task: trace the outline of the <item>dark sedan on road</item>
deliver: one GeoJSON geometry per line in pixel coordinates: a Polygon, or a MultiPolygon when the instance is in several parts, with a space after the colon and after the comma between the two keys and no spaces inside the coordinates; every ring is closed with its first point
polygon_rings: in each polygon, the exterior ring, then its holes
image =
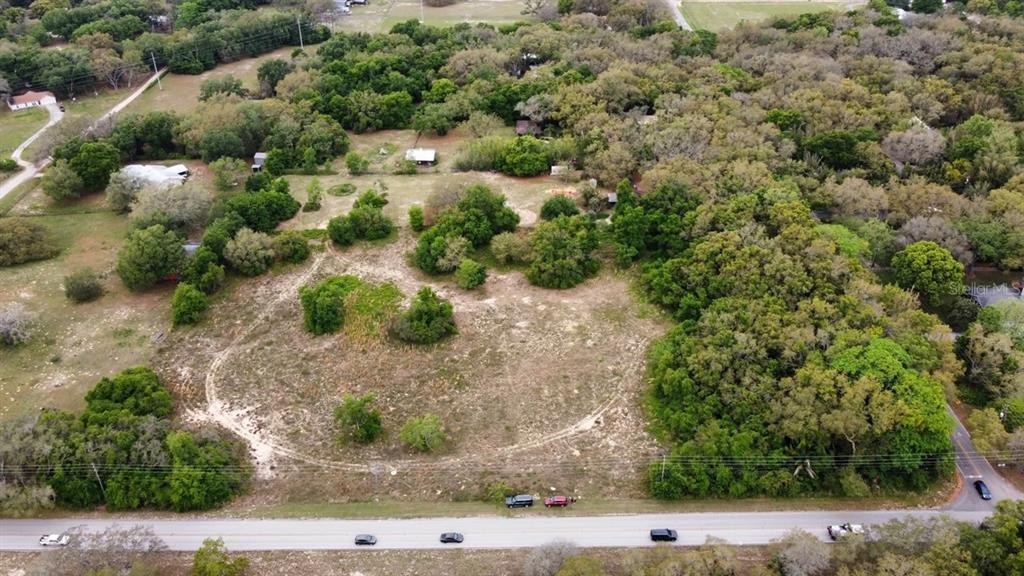
{"type": "Polygon", "coordinates": [[[377,544],[377,539],[374,535],[366,534],[360,534],[355,536],[355,544],[360,546],[365,545],[369,545],[371,546],[377,544]]]}
{"type": "Polygon", "coordinates": [[[979,495],[982,499],[987,501],[992,499],[992,495],[988,487],[983,480],[978,480],[974,482],[974,486],[979,495]]]}
{"type": "Polygon", "coordinates": [[[464,539],[463,535],[461,533],[453,532],[447,533],[442,533],[440,537],[440,543],[462,543],[464,539]]]}

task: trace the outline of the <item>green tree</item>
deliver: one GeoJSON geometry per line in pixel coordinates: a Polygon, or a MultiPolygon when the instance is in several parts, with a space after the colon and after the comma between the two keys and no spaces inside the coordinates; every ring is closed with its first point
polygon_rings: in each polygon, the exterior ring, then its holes
{"type": "Polygon", "coordinates": [[[912,244],[892,257],[892,266],[897,283],[903,287],[918,292],[926,299],[936,304],[943,295],[959,295],[963,289],[964,266],[955,259],[948,250],[931,241],[920,241],[912,244]]]}
{"type": "Polygon", "coordinates": [[[428,344],[437,342],[446,337],[458,333],[453,318],[453,308],[450,302],[440,298],[430,287],[423,287],[418,292],[407,311],[393,321],[390,331],[393,336],[402,341],[419,344],[428,344]]]}
{"type": "Polygon", "coordinates": [[[443,446],[447,439],[439,418],[433,414],[427,414],[421,417],[412,417],[407,420],[400,430],[400,440],[408,447],[417,451],[426,453],[435,452],[443,446]]]}
{"type": "Polygon", "coordinates": [[[206,539],[194,555],[191,573],[192,576],[244,576],[249,566],[248,558],[240,557],[231,560],[222,539],[217,539],[206,539]]]}
{"type": "Polygon", "coordinates": [[[266,97],[271,97],[276,95],[276,89],[277,85],[288,73],[292,71],[292,66],[287,62],[277,58],[273,58],[262,62],[257,69],[257,76],[262,94],[266,97]]]}
{"type": "Polygon", "coordinates": [[[549,171],[551,159],[545,142],[528,135],[517,138],[502,150],[497,159],[496,168],[503,173],[522,177],[539,175],[549,171]]]}
{"type": "Polygon", "coordinates": [[[129,289],[135,291],[146,290],[161,280],[176,274],[181,270],[185,257],[185,251],[181,240],[175,233],[167,230],[162,225],[155,225],[150,227],[132,232],[119,253],[116,268],[118,275],[129,289]]]}
{"type": "Polygon", "coordinates": [[[344,321],[344,306],[347,296],[360,284],[357,278],[350,276],[328,278],[312,286],[308,285],[301,287],[299,291],[300,300],[303,310],[303,322],[306,330],[316,335],[320,335],[339,331],[344,321]]]}
{"type": "Polygon", "coordinates": [[[103,190],[109,182],[111,174],[118,170],[120,166],[120,153],[118,149],[105,142],[88,142],[82,145],[78,153],[70,162],[71,167],[81,179],[83,187],[87,190],[103,190]]]}
{"type": "Polygon", "coordinates": [[[542,220],[552,220],[560,216],[574,216],[579,214],[579,210],[573,200],[566,196],[560,194],[546,199],[541,207],[540,216],[542,220]]]}
{"type": "Polygon", "coordinates": [[[172,324],[176,326],[197,323],[208,306],[206,295],[200,290],[188,283],[180,283],[176,288],[171,301],[172,324]]]}
{"type": "Polygon", "coordinates": [[[361,443],[370,443],[380,436],[382,432],[381,416],[379,412],[369,407],[375,400],[375,396],[371,394],[357,396],[346,394],[341,405],[335,408],[334,415],[335,424],[345,438],[361,443]]]}
{"type": "Polygon", "coordinates": [[[67,160],[59,159],[44,173],[41,183],[42,188],[45,194],[56,201],[79,197],[84,185],[82,180],[67,160]]]}
{"type": "Polygon", "coordinates": [[[270,266],[275,258],[274,241],[269,235],[246,228],[241,228],[232,239],[228,241],[224,249],[224,258],[232,268],[247,276],[256,276],[265,272],[270,266]]]}
{"type": "Polygon", "coordinates": [[[531,283],[548,288],[568,288],[576,285],[597,272],[599,263],[590,255],[597,246],[596,229],[593,222],[583,216],[566,217],[560,216],[553,220],[538,225],[533,235],[532,242],[533,259],[526,276],[531,283]]]}

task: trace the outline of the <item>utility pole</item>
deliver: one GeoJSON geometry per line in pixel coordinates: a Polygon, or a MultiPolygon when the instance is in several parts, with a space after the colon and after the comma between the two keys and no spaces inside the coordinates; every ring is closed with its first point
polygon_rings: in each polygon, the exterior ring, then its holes
{"type": "Polygon", "coordinates": [[[420,23],[423,24],[424,22],[424,7],[423,0],[420,0],[421,15],[420,16],[420,23]]]}
{"type": "Polygon", "coordinates": [[[155,55],[151,50],[151,61],[153,66],[154,72],[157,76],[158,87],[162,92],[162,84],[157,67],[155,60],[155,55]]]}
{"type": "Polygon", "coordinates": [[[299,35],[300,43],[300,48],[304,49],[303,35],[302,34],[301,23],[300,16],[296,15],[296,21],[299,35]]]}
{"type": "Polygon", "coordinates": [[[105,500],[106,500],[105,488],[96,468],[95,463],[91,463],[92,469],[97,480],[99,484],[105,500]]]}
{"type": "Polygon", "coordinates": [[[661,467],[661,481],[663,482],[664,480],[667,455],[663,455],[663,457],[661,467]]]}

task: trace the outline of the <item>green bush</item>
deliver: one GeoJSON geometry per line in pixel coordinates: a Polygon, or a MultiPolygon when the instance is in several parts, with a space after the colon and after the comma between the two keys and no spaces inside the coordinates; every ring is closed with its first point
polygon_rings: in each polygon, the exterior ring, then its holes
{"type": "Polygon", "coordinates": [[[46,228],[35,222],[21,218],[2,218],[0,222],[0,267],[16,265],[27,262],[51,258],[57,255],[60,251],[56,243],[46,228]]]}
{"type": "Polygon", "coordinates": [[[261,274],[269,268],[275,258],[274,241],[270,236],[261,232],[256,232],[247,228],[243,228],[228,242],[224,250],[224,258],[233,269],[247,276],[256,276],[261,274]]]}
{"type": "Polygon", "coordinates": [[[339,216],[331,219],[328,223],[327,232],[332,241],[341,246],[347,246],[352,244],[357,238],[356,229],[352,221],[346,216],[339,216]]]}
{"type": "Polygon", "coordinates": [[[64,291],[66,297],[74,302],[79,303],[90,301],[99,298],[103,293],[103,289],[102,284],[98,275],[95,271],[87,267],[78,270],[69,275],[64,277],[63,282],[64,291]]]}
{"type": "Polygon", "coordinates": [[[379,437],[382,431],[381,417],[378,411],[368,408],[375,400],[375,396],[371,394],[357,396],[346,394],[341,405],[337,407],[334,412],[335,424],[345,439],[349,439],[361,443],[369,443],[379,437]]]}
{"type": "Polygon", "coordinates": [[[208,302],[206,296],[202,291],[188,283],[180,283],[174,293],[171,302],[172,322],[175,326],[187,324],[194,324],[199,321],[203,312],[208,308],[208,302]]]}
{"type": "Polygon", "coordinates": [[[421,232],[425,229],[424,212],[422,206],[418,205],[411,205],[408,211],[409,222],[411,229],[415,232],[421,232]]]}
{"type": "Polygon", "coordinates": [[[369,161],[363,158],[361,155],[354,151],[350,151],[346,156],[345,160],[347,169],[352,176],[364,174],[369,170],[369,161]]]}
{"type": "Polygon", "coordinates": [[[400,440],[408,447],[417,451],[426,453],[435,452],[443,446],[447,439],[439,418],[433,414],[428,414],[421,417],[415,417],[409,418],[400,430],[400,440]]]}
{"type": "Polygon", "coordinates": [[[414,175],[418,173],[417,165],[414,161],[406,159],[402,159],[397,162],[394,172],[397,175],[414,175]]]}
{"type": "Polygon", "coordinates": [[[12,172],[17,171],[19,167],[16,161],[11,158],[2,158],[0,161],[0,172],[12,172]]]}
{"type": "Polygon", "coordinates": [[[549,198],[543,203],[540,213],[540,217],[544,220],[552,220],[559,216],[574,216],[580,213],[574,201],[566,196],[560,194],[549,198]]]}
{"type": "Polygon", "coordinates": [[[455,160],[455,169],[461,171],[490,171],[498,169],[499,159],[505,150],[512,142],[511,138],[496,136],[489,136],[468,141],[460,148],[455,160]]]}
{"type": "Polygon", "coordinates": [[[307,239],[298,231],[290,230],[277,235],[274,241],[274,250],[278,258],[284,261],[292,263],[300,263],[306,260],[310,254],[310,248],[307,239]]]}
{"type": "Polygon", "coordinates": [[[456,280],[459,287],[467,290],[475,288],[481,285],[486,281],[487,275],[486,267],[468,258],[461,261],[456,273],[456,280]]]}
{"type": "Polygon", "coordinates": [[[314,177],[307,188],[307,199],[301,210],[305,212],[317,211],[321,209],[321,198],[323,191],[322,187],[318,179],[314,177]]]}
{"type": "Polygon", "coordinates": [[[303,318],[304,328],[315,335],[319,335],[336,332],[341,328],[344,322],[344,305],[346,297],[356,288],[360,285],[360,281],[352,276],[330,277],[312,286],[306,285],[299,289],[300,302],[303,309],[303,318]]]}
{"type": "Polygon", "coordinates": [[[165,229],[160,225],[155,225],[145,229],[133,231],[119,253],[116,268],[118,275],[130,290],[137,291],[148,289],[158,282],[179,272],[185,259],[185,252],[181,240],[175,233],[165,229]]]}
{"type": "Polygon", "coordinates": [[[393,321],[390,332],[392,336],[402,341],[419,344],[431,344],[457,332],[453,317],[453,307],[449,302],[438,297],[430,287],[424,287],[419,290],[408,310],[393,321]]]}
{"type": "Polygon", "coordinates": [[[529,239],[517,235],[511,232],[504,232],[493,237],[491,241],[491,251],[493,255],[498,261],[506,264],[527,262],[531,259],[532,250],[529,239]]]}

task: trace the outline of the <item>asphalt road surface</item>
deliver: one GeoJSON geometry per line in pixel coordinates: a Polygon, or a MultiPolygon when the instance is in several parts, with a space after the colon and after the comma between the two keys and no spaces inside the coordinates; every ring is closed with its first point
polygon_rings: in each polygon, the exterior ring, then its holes
{"type": "Polygon", "coordinates": [[[997,502],[1004,499],[1022,499],[1024,495],[998,473],[988,460],[978,454],[971,440],[969,433],[952,410],[948,409],[955,422],[955,426],[952,436],[955,452],[955,462],[963,483],[963,487],[958,495],[949,505],[949,510],[965,511],[992,510],[997,502]],[[993,499],[989,501],[981,500],[972,484],[978,480],[984,481],[993,495],[993,499]]]}
{"type": "MultiPolygon", "coordinates": [[[[121,521],[122,526],[149,525],[171,550],[192,551],[198,548],[204,539],[222,537],[228,549],[235,551],[278,550],[334,550],[355,548],[353,537],[360,533],[374,534],[379,538],[375,549],[498,548],[535,547],[559,538],[571,541],[582,547],[627,547],[650,546],[649,530],[653,528],[672,528],[679,532],[678,545],[700,545],[711,535],[738,545],[766,544],[795,528],[801,528],[825,540],[827,525],[845,522],[876,524],[909,515],[924,518],[940,515],[940,511],[835,511],[825,512],[701,513],[654,515],[535,517],[504,518],[500,517],[363,520],[250,520],[230,519],[121,521]],[[440,544],[439,534],[447,531],[461,531],[465,536],[464,544],[440,544]]],[[[37,550],[40,535],[60,532],[81,525],[91,531],[100,530],[118,522],[105,519],[8,520],[0,522],[0,551],[37,550]]],[[[979,522],[988,515],[988,511],[951,511],[949,515],[961,521],[979,522]]]]}

